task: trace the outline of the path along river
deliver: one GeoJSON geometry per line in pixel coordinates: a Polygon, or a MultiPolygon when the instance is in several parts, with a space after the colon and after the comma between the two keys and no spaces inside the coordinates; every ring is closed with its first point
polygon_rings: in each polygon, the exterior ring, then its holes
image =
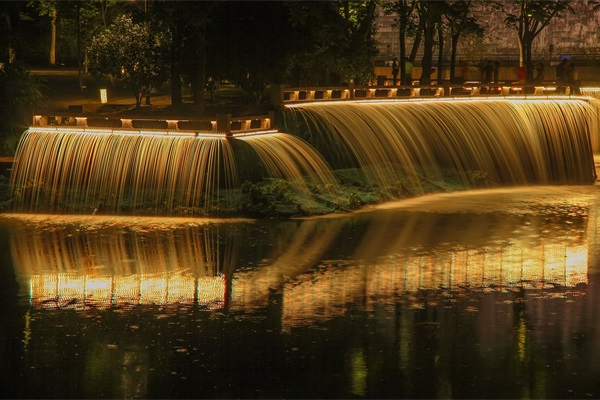
{"type": "Polygon", "coordinates": [[[373,207],[357,213],[306,220],[274,221],[78,216],[0,215],[0,393],[7,398],[480,398],[600,398],[600,185],[517,188],[435,195],[373,207]]]}

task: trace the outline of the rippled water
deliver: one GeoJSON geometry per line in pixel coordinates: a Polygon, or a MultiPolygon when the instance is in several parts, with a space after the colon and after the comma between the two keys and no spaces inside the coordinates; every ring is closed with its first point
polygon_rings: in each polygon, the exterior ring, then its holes
{"type": "Polygon", "coordinates": [[[600,266],[599,259],[600,199],[598,186],[569,187],[561,186],[445,194],[387,204],[351,215],[308,220],[272,221],[9,215],[0,216],[1,397],[34,398],[457,398],[600,398],[600,266]]]}

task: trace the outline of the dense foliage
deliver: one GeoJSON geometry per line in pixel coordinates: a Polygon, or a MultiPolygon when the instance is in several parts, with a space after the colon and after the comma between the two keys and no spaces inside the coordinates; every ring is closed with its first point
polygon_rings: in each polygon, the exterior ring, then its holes
{"type": "Polygon", "coordinates": [[[44,99],[41,90],[41,86],[30,74],[28,69],[22,64],[18,62],[8,64],[0,64],[0,99],[4,99],[2,106],[0,108],[0,154],[5,155],[13,155],[19,139],[22,133],[31,123],[34,107],[41,104],[44,99]]]}
{"type": "Polygon", "coordinates": [[[146,22],[134,23],[132,18],[128,16],[123,16],[101,33],[94,37],[89,47],[90,69],[92,73],[122,78],[132,90],[136,100],[136,107],[140,106],[143,95],[153,87],[161,84],[166,80],[168,75],[167,60],[169,37],[167,33],[158,29],[154,29],[146,22]]]}

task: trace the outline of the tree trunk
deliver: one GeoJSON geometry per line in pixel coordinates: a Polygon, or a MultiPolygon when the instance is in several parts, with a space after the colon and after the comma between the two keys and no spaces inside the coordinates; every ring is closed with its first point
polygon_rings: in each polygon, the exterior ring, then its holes
{"type": "Polygon", "coordinates": [[[170,57],[171,81],[171,106],[181,106],[183,102],[181,84],[181,67],[180,63],[181,41],[182,39],[181,30],[178,25],[174,25],[173,40],[170,57]]]}
{"type": "Polygon", "coordinates": [[[49,58],[49,63],[52,67],[56,65],[56,24],[57,14],[56,10],[53,10],[51,14],[51,38],[49,58]]]}
{"type": "Polygon", "coordinates": [[[204,89],[206,78],[206,48],[205,37],[198,27],[196,33],[195,63],[196,67],[194,79],[194,103],[195,113],[198,118],[202,118],[204,115],[204,89]]]}
{"type": "Polygon", "coordinates": [[[454,84],[456,78],[455,73],[456,64],[457,48],[458,40],[459,36],[458,34],[454,34],[451,38],[451,53],[450,74],[450,82],[454,84]]]}
{"type": "Polygon", "coordinates": [[[443,30],[441,24],[438,24],[438,39],[439,43],[438,48],[438,64],[437,69],[438,67],[437,80],[437,84],[440,85],[443,83],[443,52],[444,48],[443,41],[444,41],[443,30]]]}
{"type": "Polygon", "coordinates": [[[431,82],[432,58],[434,41],[435,25],[431,16],[428,16],[428,20],[425,28],[424,35],[424,51],[421,66],[422,64],[422,72],[420,80],[420,85],[429,85],[431,82]]]}
{"type": "Polygon", "coordinates": [[[82,68],[81,53],[81,21],[80,10],[81,6],[80,3],[76,3],[76,7],[77,7],[76,11],[77,27],[77,54],[78,76],[78,80],[79,88],[80,92],[83,92],[82,68]]]}
{"type": "Polygon", "coordinates": [[[528,36],[527,40],[525,52],[525,63],[527,75],[527,83],[531,83],[533,80],[533,66],[531,54],[532,43],[533,39],[530,39],[528,36]]]}
{"type": "Polygon", "coordinates": [[[406,30],[401,27],[399,34],[400,52],[399,56],[400,56],[399,60],[400,74],[400,81],[401,85],[406,83],[406,69],[405,65],[406,51],[406,30]]]}
{"type": "Polygon", "coordinates": [[[136,109],[139,109],[141,105],[142,95],[142,90],[143,89],[135,87],[133,91],[134,91],[134,94],[136,102],[136,109]]]}
{"type": "Polygon", "coordinates": [[[422,40],[422,30],[420,26],[415,37],[409,58],[410,61],[414,63],[419,48],[422,40]]]}

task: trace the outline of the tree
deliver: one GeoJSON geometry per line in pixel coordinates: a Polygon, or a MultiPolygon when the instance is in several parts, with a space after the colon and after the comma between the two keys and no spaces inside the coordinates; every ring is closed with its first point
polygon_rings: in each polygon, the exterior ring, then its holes
{"type": "Polygon", "coordinates": [[[254,101],[259,101],[268,83],[284,83],[289,77],[291,61],[297,53],[296,43],[301,41],[299,30],[291,27],[289,23],[290,9],[286,2],[220,2],[212,17],[210,27],[207,32],[208,36],[208,45],[207,72],[216,80],[228,79],[242,87],[254,101]],[[223,41],[228,46],[222,46],[223,41]]]}
{"type": "Polygon", "coordinates": [[[89,53],[90,71],[100,75],[110,75],[117,78],[122,78],[131,89],[135,97],[136,103],[136,109],[140,107],[142,96],[154,86],[162,84],[166,79],[168,71],[168,46],[170,42],[170,37],[163,28],[152,28],[148,22],[134,23],[130,16],[123,16],[104,31],[93,38],[88,49],[89,53]]]}
{"type": "Polygon", "coordinates": [[[313,2],[285,2],[290,8],[290,21],[292,28],[297,29],[300,38],[299,47],[292,63],[299,84],[315,84],[320,83],[328,85],[351,80],[364,82],[372,78],[373,72],[370,61],[376,53],[375,38],[376,29],[375,24],[375,13],[377,2],[371,1],[330,1],[324,2],[317,1],[313,2]]]}
{"type": "Polygon", "coordinates": [[[34,78],[30,76],[29,72],[22,63],[16,61],[10,64],[0,63],[0,99],[2,99],[2,103],[0,107],[0,139],[3,143],[0,147],[0,153],[4,155],[14,154],[19,137],[22,133],[31,123],[33,108],[41,104],[44,100],[41,90],[41,86],[34,78]]]}
{"type": "Polygon", "coordinates": [[[451,42],[450,80],[453,82],[455,78],[456,58],[459,39],[461,36],[470,35],[475,35],[480,36],[484,34],[484,29],[470,13],[472,2],[471,0],[450,0],[446,15],[446,18],[448,25],[451,42]]]}
{"type": "Polygon", "coordinates": [[[72,50],[67,54],[62,53],[62,60],[74,60],[78,68],[80,90],[83,90],[82,74],[87,71],[87,62],[83,62],[87,57],[86,49],[90,42],[93,36],[99,33],[107,27],[105,24],[108,18],[109,11],[117,8],[117,0],[96,0],[83,2],[78,0],[63,0],[55,4],[57,13],[60,17],[57,22],[58,33],[57,35],[59,43],[63,49],[72,50]]]}
{"type": "Polygon", "coordinates": [[[383,4],[385,14],[395,14],[396,18],[395,21],[399,29],[399,43],[400,47],[399,52],[401,82],[406,82],[406,74],[404,66],[405,60],[407,58],[406,47],[406,37],[408,32],[411,28],[415,30],[415,20],[414,13],[417,2],[417,0],[398,0],[391,2],[387,2],[383,4]]]}
{"type": "Polygon", "coordinates": [[[20,3],[10,2],[2,2],[0,5],[0,45],[2,49],[2,52],[0,56],[0,61],[4,61],[11,63],[20,57],[20,49],[23,43],[22,33],[20,27],[20,16],[21,10],[20,3]]]}
{"type": "Polygon", "coordinates": [[[57,30],[58,11],[57,6],[58,6],[57,1],[53,0],[40,0],[38,1],[30,1],[29,6],[36,8],[40,16],[47,16],[50,18],[51,34],[49,46],[48,60],[50,66],[56,66],[56,52],[57,30]]]}
{"type": "MultiPolygon", "coordinates": [[[[520,54],[520,67],[527,67],[531,65],[531,57],[532,43],[542,30],[545,29],[553,18],[561,16],[565,12],[574,12],[570,5],[571,0],[510,0],[497,3],[497,7],[501,9],[506,15],[504,21],[507,26],[517,32],[520,54]]],[[[529,81],[532,77],[532,68],[527,68],[527,75],[529,81]]]]}
{"type": "MultiPolygon", "coordinates": [[[[204,91],[206,80],[207,53],[209,26],[217,13],[221,2],[217,1],[180,1],[158,0],[153,2],[153,7],[148,16],[160,26],[164,26],[168,31],[170,37],[167,62],[169,66],[171,86],[171,102],[173,106],[178,107],[183,103],[182,91],[181,87],[183,79],[187,78],[193,90],[194,106],[196,116],[202,117],[204,113],[204,91]]],[[[229,47],[224,45],[222,38],[218,38],[219,49],[229,47]]]]}
{"type": "Polygon", "coordinates": [[[420,80],[420,85],[429,85],[431,81],[432,66],[434,42],[434,36],[436,32],[436,27],[442,23],[442,16],[447,6],[446,1],[430,0],[421,0],[419,10],[420,19],[423,25],[423,56],[421,65],[422,67],[422,74],[420,80]]]}

